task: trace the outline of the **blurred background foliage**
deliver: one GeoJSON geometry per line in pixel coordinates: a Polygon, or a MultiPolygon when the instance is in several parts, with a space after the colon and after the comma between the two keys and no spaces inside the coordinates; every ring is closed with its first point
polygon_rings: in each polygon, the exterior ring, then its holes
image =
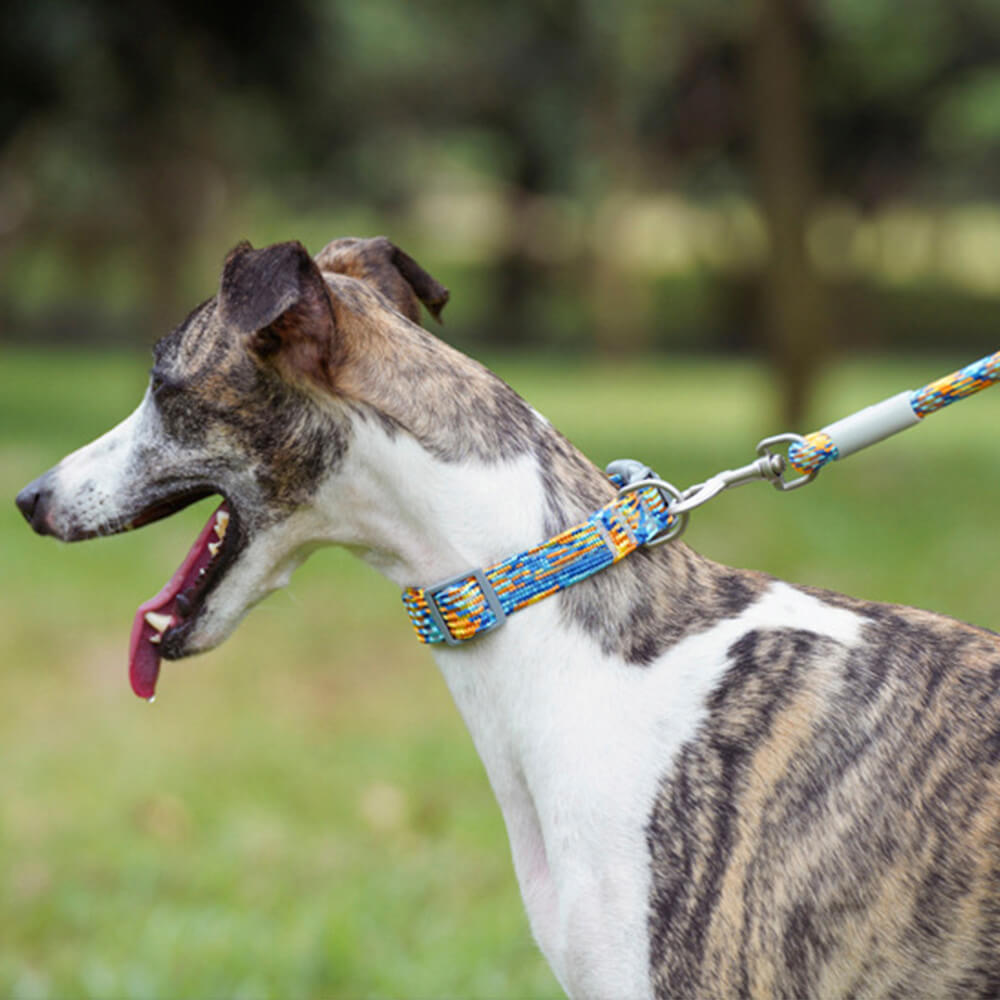
{"type": "Polygon", "coordinates": [[[314,251],[335,235],[388,232],[456,290],[451,314],[474,342],[621,355],[652,350],[754,352],[768,359],[780,385],[785,417],[801,418],[818,363],[833,352],[954,345],[969,353],[991,346],[993,307],[1000,294],[1000,10],[994,0],[914,0],[903,10],[891,0],[517,0],[496,4],[455,0],[287,0],[279,6],[154,0],[138,9],[112,0],[8,0],[0,17],[0,57],[7,77],[0,102],[0,331],[7,340],[147,343],[212,290],[208,280],[235,239],[301,238],[314,251]]]}
{"type": "MultiPolygon", "coordinates": [[[[239,240],[301,239],[315,253],[333,236],[388,234],[453,289],[443,335],[486,361],[599,463],[631,453],[683,485],[745,460],[757,438],[784,428],[806,430],[995,349],[1000,292],[1000,4],[988,0],[512,0],[289,0],[272,5],[186,0],[6,0],[0,12],[0,494],[7,495],[125,415],[143,392],[150,344],[214,290],[224,253],[239,240]]],[[[167,578],[212,508],[208,501],[136,533],[69,548],[32,536],[9,501],[0,514],[0,995],[7,997],[557,997],[559,990],[531,941],[514,882],[502,821],[472,746],[425,649],[415,644],[393,588],[343,553],[318,554],[215,653],[165,668],[157,706],[137,704],[126,686],[125,653],[133,608],[167,578]]],[[[789,497],[749,487],[693,519],[688,538],[706,556],[870,598],[917,604],[996,628],[996,435],[1000,399],[987,392],[789,497]]]]}

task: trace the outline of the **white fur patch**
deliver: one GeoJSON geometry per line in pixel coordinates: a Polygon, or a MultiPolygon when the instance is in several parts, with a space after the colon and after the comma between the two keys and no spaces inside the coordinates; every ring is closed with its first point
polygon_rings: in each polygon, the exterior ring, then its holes
{"type": "Polygon", "coordinates": [[[71,522],[86,530],[99,530],[110,523],[120,520],[123,512],[121,500],[127,494],[129,461],[138,442],[157,442],[155,414],[150,404],[148,390],[142,401],[130,416],[95,440],[63,458],[53,470],[53,492],[51,516],[57,521],[71,522]]]}
{"type": "Polygon", "coordinates": [[[543,602],[512,617],[503,629],[466,648],[441,651],[437,657],[488,771],[508,824],[517,872],[536,937],[565,988],[574,996],[645,996],[650,994],[647,924],[651,886],[646,830],[660,782],[683,744],[693,738],[706,716],[706,699],[732,664],[727,650],[751,629],[804,628],[850,646],[858,641],[862,619],[782,583],[775,583],[743,613],[678,642],[649,667],[628,666],[603,655],[594,641],[560,624],[555,601],[543,602]]]}
{"type": "Polygon", "coordinates": [[[486,565],[537,543],[543,536],[544,493],[533,454],[502,462],[466,461],[454,464],[433,458],[415,439],[402,435],[391,439],[377,426],[360,422],[343,467],[319,488],[313,512],[314,534],[328,541],[346,545],[400,586],[429,585],[469,569],[486,565]]]}

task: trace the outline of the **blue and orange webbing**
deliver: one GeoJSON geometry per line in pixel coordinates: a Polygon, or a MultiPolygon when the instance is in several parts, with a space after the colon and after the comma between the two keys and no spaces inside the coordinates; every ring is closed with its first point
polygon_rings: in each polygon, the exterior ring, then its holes
{"type": "Polygon", "coordinates": [[[504,616],[530,605],[608,567],[669,528],[676,522],[661,491],[653,487],[621,494],[587,520],[564,531],[544,543],[502,561],[477,574],[473,572],[437,587],[404,589],[402,599],[418,636],[423,643],[469,639],[496,626],[504,616]],[[502,608],[500,616],[487,597],[486,587],[490,587],[502,608]],[[442,621],[451,636],[445,636],[441,628],[442,621]]]}

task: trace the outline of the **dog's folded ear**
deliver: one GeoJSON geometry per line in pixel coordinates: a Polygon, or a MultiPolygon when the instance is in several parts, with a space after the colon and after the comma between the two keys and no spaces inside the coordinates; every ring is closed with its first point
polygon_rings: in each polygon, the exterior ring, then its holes
{"type": "Polygon", "coordinates": [[[277,244],[257,250],[244,240],[231,251],[225,261],[218,300],[223,322],[246,337],[249,348],[261,357],[268,357],[283,349],[297,368],[323,376],[332,371],[336,350],[334,319],[325,283],[307,249],[297,241],[277,244]]]}
{"type": "Polygon", "coordinates": [[[385,295],[399,312],[415,323],[420,323],[420,302],[440,323],[442,310],[450,298],[449,291],[421,267],[415,260],[383,236],[368,239],[344,238],[332,241],[317,255],[316,262],[320,270],[345,274],[368,283],[385,295]]]}

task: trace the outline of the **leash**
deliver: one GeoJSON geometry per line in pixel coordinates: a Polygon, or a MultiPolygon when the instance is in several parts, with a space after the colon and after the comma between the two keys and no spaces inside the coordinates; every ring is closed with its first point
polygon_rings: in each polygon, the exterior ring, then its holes
{"type": "MultiPolygon", "coordinates": [[[[810,484],[826,464],[846,457],[919,423],[926,416],[997,383],[1000,379],[1000,350],[915,390],[907,390],[865,408],[807,435],[785,433],[763,439],[757,446],[758,460],[734,470],[725,470],[681,492],[670,484],[651,477],[645,483],[656,483],[678,498],[669,510],[683,517],[725,490],[757,480],[769,481],[782,492],[810,484]],[[788,466],[803,474],[790,482],[784,477],[788,466]],[[787,458],[774,450],[787,445],[787,458]]],[[[643,485],[639,472],[628,459],[608,465],[608,472],[622,474],[629,485],[643,485]]],[[[683,524],[670,537],[677,537],[684,529],[683,524]]]]}
{"type": "Polygon", "coordinates": [[[624,459],[611,462],[605,471],[619,491],[615,499],[587,519],[533,548],[484,569],[475,569],[427,588],[409,587],[401,595],[420,642],[458,645],[501,626],[508,615],[560,591],[617,562],[639,547],[652,547],[673,540],[685,531],[690,512],[727,490],[753,481],[767,481],[783,492],[809,485],[825,466],[920,423],[924,417],[1000,381],[1000,355],[998,351],[914,391],[906,390],[806,435],[785,433],[763,439],[756,447],[758,458],[739,468],[722,471],[682,491],[636,460],[624,459]],[[789,467],[802,474],[789,482],[785,477],[789,467]],[[787,457],[777,450],[786,445],[787,457]]]}

